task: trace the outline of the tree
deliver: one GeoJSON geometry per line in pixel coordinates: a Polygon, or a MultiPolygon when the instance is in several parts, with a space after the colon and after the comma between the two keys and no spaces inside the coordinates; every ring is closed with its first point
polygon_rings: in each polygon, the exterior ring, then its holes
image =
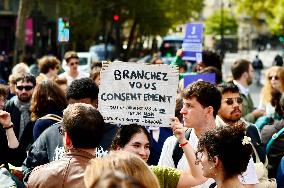
{"type": "Polygon", "coordinates": [[[24,55],[25,51],[25,24],[26,18],[29,12],[28,5],[28,0],[20,0],[19,3],[18,15],[18,19],[16,29],[15,38],[15,44],[14,55],[13,64],[16,64],[18,61],[20,56],[24,55]]]}
{"type": "MultiPolygon", "coordinates": [[[[99,38],[103,38],[102,41],[107,42],[112,38],[116,38],[117,41],[123,41],[117,43],[117,48],[122,49],[122,43],[127,44],[127,48],[124,52],[124,57],[127,58],[137,39],[159,35],[165,35],[171,27],[174,27],[179,24],[184,24],[191,21],[195,18],[198,18],[203,6],[203,0],[130,0],[106,0],[82,0],[79,2],[76,0],[57,0],[53,1],[43,0],[33,0],[38,2],[42,14],[50,19],[56,20],[59,17],[67,17],[70,21],[70,47],[76,50],[86,50],[95,41],[99,38]],[[119,19],[114,28],[113,16],[115,14],[119,15],[119,19]],[[56,8],[56,14],[50,15],[56,8]]],[[[28,0],[20,0],[24,2],[28,0]]]]}
{"type": "Polygon", "coordinates": [[[257,24],[257,21],[259,17],[264,18],[269,28],[271,33],[275,35],[283,35],[284,33],[284,15],[282,14],[284,7],[284,0],[264,0],[266,1],[260,0],[253,0],[255,1],[247,0],[234,0],[237,6],[238,13],[241,14],[245,14],[251,17],[252,21],[253,24],[257,24]]]}
{"type": "Polygon", "coordinates": [[[79,2],[75,0],[63,0],[65,1],[60,1],[59,6],[59,17],[65,17],[69,19],[70,23],[70,41],[71,45],[70,45],[73,49],[80,50],[88,49],[94,39],[95,34],[99,32],[103,25],[100,19],[100,15],[102,14],[102,10],[100,10],[101,6],[100,7],[99,1],[87,0],[83,0],[79,2]]]}
{"type": "MultiPolygon", "coordinates": [[[[174,27],[179,24],[184,24],[199,16],[203,6],[203,1],[197,0],[143,0],[145,1],[137,0],[122,0],[114,6],[115,10],[120,10],[121,18],[121,25],[129,28],[129,35],[125,37],[128,38],[127,46],[127,50],[125,52],[125,58],[127,59],[129,53],[132,47],[133,41],[141,36],[146,36],[165,35],[169,29],[169,28],[174,27]]],[[[114,2],[118,2],[117,0],[114,2]]]]}
{"type": "MultiPolygon", "coordinates": [[[[221,10],[216,10],[210,17],[209,16],[205,22],[205,32],[206,34],[215,35],[221,35],[221,10]]],[[[225,9],[223,11],[223,27],[224,35],[236,35],[237,33],[238,26],[236,18],[231,14],[229,10],[225,9]]]]}
{"type": "Polygon", "coordinates": [[[266,9],[267,11],[266,16],[266,21],[269,27],[272,34],[277,35],[283,35],[284,33],[284,16],[282,13],[284,9],[284,0],[272,1],[274,0],[268,0],[265,4],[266,9]]]}

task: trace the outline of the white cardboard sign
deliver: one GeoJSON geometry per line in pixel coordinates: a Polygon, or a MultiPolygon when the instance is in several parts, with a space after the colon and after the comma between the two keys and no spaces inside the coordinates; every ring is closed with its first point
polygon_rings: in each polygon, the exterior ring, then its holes
{"type": "Polygon", "coordinates": [[[117,124],[129,124],[133,123],[141,125],[152,126],[166,127],[170,125],[170,118],[174,117],[178,84],[178,69],[174,66],[162,64],[158,65],[143,64],[122,62],[113,62],[104,64],[101,74],[100,90],[99,95],[99,103],[98,108],[104,118],[105,122],[117,124]]]}

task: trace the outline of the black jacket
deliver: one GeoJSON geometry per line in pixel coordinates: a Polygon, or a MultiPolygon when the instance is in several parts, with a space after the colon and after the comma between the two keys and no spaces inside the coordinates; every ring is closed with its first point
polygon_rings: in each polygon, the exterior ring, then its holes
{"type": "Polygon", "coordinates": [[[5,131],[2,127],[1,123],[0,126],[1,126],[0,131],[0,165],[3,164],[8,168],[8,163],[9,163],[15,166],[21,166],[26,156],[25,148],[20,144],[18,148],[14,149],[12,149],[8,147],[8,143],[5,131]]]}

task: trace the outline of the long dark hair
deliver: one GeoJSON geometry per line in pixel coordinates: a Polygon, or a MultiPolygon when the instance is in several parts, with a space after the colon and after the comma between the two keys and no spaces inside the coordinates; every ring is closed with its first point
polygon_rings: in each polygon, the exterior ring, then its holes
{"type": "Polygon", "coordinates": [[[140,133],[144,133],[147,137],[150,143],[151,139],[151,137],[149,133],[145,127],[140,125],[134,124],[128,124],[130,125],[125,125],[121,127],[120,128],[116,134],[112,142],[112,144],[110,148],[112,150],[117,150],[119,147],[122,148],[127,144],[128,144],[131,139],[132,139],[135,134],[140,133]]]}
{"type": "Polygon", "coordinates": [[[63,111],[67,106],[67,101],[64,93],[57,84],[51,81],[43,81],[43,82],[37,85],[32,96],[30,111],[31,109],[31,116],[32,120],[35,120],[45,115],[47,109],[53,108],[57,110],[61,110],[63,111]]]}

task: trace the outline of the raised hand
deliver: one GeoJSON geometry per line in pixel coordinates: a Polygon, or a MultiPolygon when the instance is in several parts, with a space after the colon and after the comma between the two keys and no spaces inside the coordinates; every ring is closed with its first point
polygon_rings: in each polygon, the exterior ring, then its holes
{"type": "Polygon", "coordinates": [[[11,119],[10,113],[9,113],[5,111],[1,110],[0,113],[0,123],[2,124],[3,128],[10,126],[12,124],[11,119]]]}
{"type": "Polygon", "coordinates": [[[186,129],[183,125],[184,124],[181,124],[177,117],[173,117],[175,118],[171,118],[171,127],[173,131],[173,132],[177,139],[179,143],[183,143],[187,141],[185,137],[185,133],[186,129]]]}

